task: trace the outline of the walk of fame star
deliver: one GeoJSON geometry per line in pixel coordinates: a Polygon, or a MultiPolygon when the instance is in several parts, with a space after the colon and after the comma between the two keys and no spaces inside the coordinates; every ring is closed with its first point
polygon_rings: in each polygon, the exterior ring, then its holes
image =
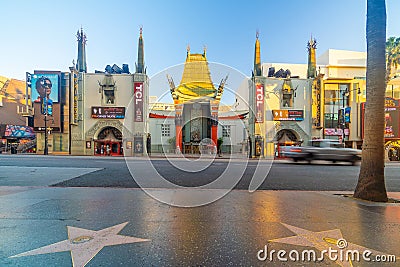
{"type": "MultiPolygon", "coordinates": [[[[327,231],[315,232],[293,226],[287,224],[281,223],[287,228],[298,235],[294,236],[269,240],[269,242],[273,242],[287,244],[312,247],[320,251],[332,249],[338,250],[342,249],[358,251],[362,254],[366,250],[372,251],[372,255],[383,255],[387,254],[352,243],[348,242],[344,239],[340,229],[328,230],[327,231]],[[340,246],[338,241],[344,241],[345,246],[340,246]]],[[[352,261],[345,258],[344,257],[342,261],[339,257],[335,262],[340,266],[353,266],[352,261]]]]}
{"type": "Polygon", "coordinates": [[[68,232],[68,239],[46,246],[22,253],[9,257],[11,258],[59,252],[70,251],[73,265],[75,267],[84,267],[103,247],[108,246],[132,243],[150,241],[149,239],[143,239],[134,237],[119,235],[117,234],[129,223],[127,222],[110,227],[96,231],[75,227],[67,226],[68,232]]]}

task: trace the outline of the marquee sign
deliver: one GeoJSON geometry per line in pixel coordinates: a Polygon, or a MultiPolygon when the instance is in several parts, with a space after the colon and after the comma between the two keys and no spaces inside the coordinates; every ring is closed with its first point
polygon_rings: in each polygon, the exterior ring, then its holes
{"type": "Polygon", "coordinates": [[[101,119],[124,119],[125,117],[125,107],[91,107],[91,116],[92,118],[101,119]]]}
{"type": "Polygon", "coordinates": [[[273,116],[273,120],[276,121],[303,121],[304,119],[304,114],[303,110],[272,110],[273,116]]]}

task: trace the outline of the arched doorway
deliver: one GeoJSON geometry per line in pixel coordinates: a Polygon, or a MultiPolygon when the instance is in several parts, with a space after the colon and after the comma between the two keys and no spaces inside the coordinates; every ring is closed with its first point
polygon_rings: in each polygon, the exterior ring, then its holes
{"type": "Polygon", "coordinates": [[[94,155],[101,156],[121,156],[123,155],[122,144],[122,133],[117,129],[113,127],[104,127],[99,133],[94,143],[94,155]]]}
{"type": "Polygon", "coordinates": [[[276,143],[275,144],[275,158],[284,158],[281,154],[282,150],[282,147],[289,146],[299,146],[302,142],[294,131],[287,129],[283,129],[279,131],[278,131],[274,139],[276,143]]]}

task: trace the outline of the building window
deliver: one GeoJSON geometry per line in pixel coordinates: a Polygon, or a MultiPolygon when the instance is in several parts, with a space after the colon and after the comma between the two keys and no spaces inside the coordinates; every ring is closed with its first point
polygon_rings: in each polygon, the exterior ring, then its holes
{"type": "Polygon", "coordinates": [[[107,89],[102,92],[104,92],[104,96],[105,104],[107,104],[111,105],[115,104],[115,99],[114,90],[113,88],[111,89],[107,89]]]}
{"type": "Polygon", "coordinates": [[[287,107],[293,107],[293,102],[294,90],[292,86],[292,83],[290,79],[285,79],[282,86],[282,107],[286,108],[287,107]]]}
{"type": "Polygon", "coordinates": [[[231,135],[231,126],[229,125],[225,125],[227,126],[222,126],[222,137],[230,137],[231,135]]]}
{"type": "Polygon", "coordinates": [[[324,86],[324,95],[325,93],[324,102],[324,128],[336,128],[340,127],[340,118],[339,116],[340,110],[349,105],[349,97],[346,93],[350,87],[350,84],[344,83],[345,84],[337,83],[333,83],[329,84],[327,82],[324,86]]]}
{"type": "Polygon", "coordinates": [[[161,132],[162,136],[170,136],[170,124],[162,124],[161,127],[161,132]]]}
{"type": "Polygon", "coordinates": [[[115,105],[116,102],[115,97],[115,91],[117,90],[116,83],[113,78],[112,75],[106,74],[103,79],[103,81],[99,82],[100,88],[99,86],[99,91],[102,95],[102,103],[105,105],[115,105]]]}

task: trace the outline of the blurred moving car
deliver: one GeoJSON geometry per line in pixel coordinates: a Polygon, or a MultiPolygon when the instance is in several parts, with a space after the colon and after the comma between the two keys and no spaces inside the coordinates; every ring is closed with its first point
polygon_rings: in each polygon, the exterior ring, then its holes
{"type": "Polygon", "coordinates": [[[311,140],[307,146],[288,146],[282,147],[281,153],[284,157],[289,158],[296,162],[304,160],[309,162],[309,163],[313,160],[324,160],[331,161],[334,163],[340,161],[349,162],[353,165],[361,160],[361,150],[349,148],[345,148],[343,143],[341,143],[338,141],[327,139],[318,139],[316,140],[311,140]]]}

